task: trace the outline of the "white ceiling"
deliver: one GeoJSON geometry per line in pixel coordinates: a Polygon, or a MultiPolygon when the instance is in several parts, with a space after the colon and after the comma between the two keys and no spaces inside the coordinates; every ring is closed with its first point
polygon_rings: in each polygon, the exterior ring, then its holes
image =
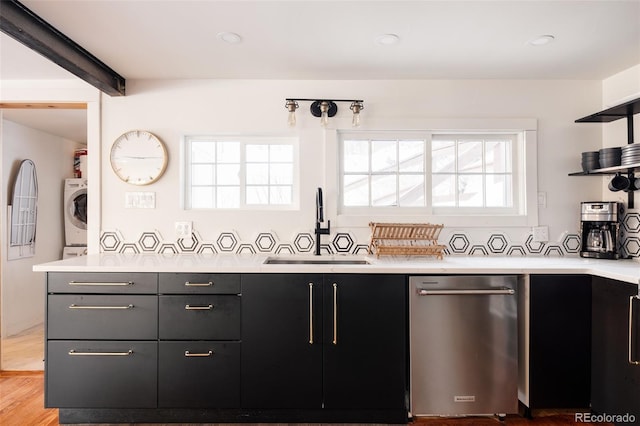
{"type": "MultiPolygon", "coordinates": [[[[251,0],[222,1],[218,0],[22,0],[23,4],[127,79],[201,78],[288,79],[603,79],[640,62],[640,0],[605,0],[583,1],[563,0],[459,1],[291,0],[287,1],[251,0]],[[535,47],[526,42],[544,33],[556,36],[552,44],[535,47]],[[395,33],[400,39],[396,45],[386,46],[375,43],[377,35],[395,33]],[[239,44],[226,44],[216,37],[221,32],[235,32],[243,38],[239,44]]],[[[3,34],[0,38],[0,78],[5,79],[69,78],[70,74],[49,63],[3,34]]]]}

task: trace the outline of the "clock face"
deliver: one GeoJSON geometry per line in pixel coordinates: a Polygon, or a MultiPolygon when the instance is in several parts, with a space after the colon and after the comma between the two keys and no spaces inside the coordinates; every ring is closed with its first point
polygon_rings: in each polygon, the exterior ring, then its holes
{"type": "Polygon", "coordinates": [[[156,181],[163,173],[167,164],[167,152],[163,143],[154,135],[148,131],[134,130],[125,133],[116,139],[112,146],[111,150],[110,159],[112,168],[117,176],[122,180],[128,183],[136,185],[146,185],[156,181]]]}

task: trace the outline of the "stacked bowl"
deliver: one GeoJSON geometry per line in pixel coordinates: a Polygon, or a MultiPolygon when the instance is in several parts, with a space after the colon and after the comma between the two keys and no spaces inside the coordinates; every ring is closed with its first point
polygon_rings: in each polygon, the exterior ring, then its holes
{"type": "Polygon", "coordinates": [[[621,165],[621,147],[613,147],[611,148],[605,148],[599,150],[599,164],[600,168],[605,168],[619,166],[621,165]]]}
{"type": "Polygon", "coordinates": [[[599,151],[592,151],[590,152],[582,152],[582,168],[584,172],[588,172],[595,169],[599,168],[599,151]]]}
{"type": "Polygon", "coordinates": [[[625,166],[640,163],[640,144],[629,144],[622,147],[621,150],[621,165],[625,166]]]}

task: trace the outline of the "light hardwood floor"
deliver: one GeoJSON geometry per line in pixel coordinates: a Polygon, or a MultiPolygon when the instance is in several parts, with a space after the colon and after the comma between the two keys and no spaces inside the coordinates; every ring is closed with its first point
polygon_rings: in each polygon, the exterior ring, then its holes
{"type": "Polygon", "coordinates": [[[16,335],[2,339],[2,353],[1,366],[2,370],[11,371],[40,371],[44,370],[44,325],[42,324],[30,328],[16,335]]]}

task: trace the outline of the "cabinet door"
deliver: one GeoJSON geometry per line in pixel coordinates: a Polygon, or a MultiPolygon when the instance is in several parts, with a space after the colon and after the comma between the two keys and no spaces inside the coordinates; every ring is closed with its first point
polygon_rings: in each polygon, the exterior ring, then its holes
{"type": "Polygon", "coordinates": [[[240,294],[240,274],[216,274],[194,273],[160,273],[158,286],[160,294],[240,294]]]}
{"type": "Polygon", "coordinates": [[[241,297],[232,295],[160,295],[159,300],[159,339],[164,340],[240,340],[240,323],[241,297]]]}
{"type": "MultiPolygon", "coordinates": [[[[615,415],[633,414],[637,422],[640,417],[640,365],[634,365],[629,362],[629,347],[630,329],[629,312],[630,297],[639,294],[637,285],[594,276],[592,291],[593,300],[592,307],[592,410],[597,413],[615,415]]],[[[634,338],[633,356],[638,357],[638,332],[639,321],[638,316],[639,304],[635,303],[632,323],[634,338]]]]}
{"type": "Polygon", "coordinates": [[[47,296],[47,339],[91,339],[114,340],[144,340],[157,339],[158,331],[158,298],[154,295],[99,295],[56,294],[47,296]]]}
{"type": "Polygon", "coordinates": [[[532,275],[530,281],[530,408],[588,408],[590,403],[591,347],[591,277],[586,275],[532,275]]]}
{"type": "Polygon", "coordinates": [[[147,341],[78,341],[61,340],[47,342],[46,371],[46,385],[45,406],[60,408],[154,408],[157,404],[157,342],[147,341]]]}
{"type": "Polygon", "coordinates": [[[407,385],[407,289],[405,276],[392,275],[356,275],[325,275],[324,298],[324,335],[324,395],[325,407],[329,409],[404,409],[407,385]]]}
{"type": "Polygon", "coordinates": [[[158,404],[160,408],[170,407],[181,408],[238,408],[240,404],[240,342],[232,342],[173,341],[173,342],[159,342],[158,391],[158,404]]]}
{"type": "Polygon", "coordinates": [[[243,408],[320,408],[322,404],[322,309],[321,275],[302,274],[250,274],[242,276],[242,404],[243,408]]]}
{"type": "Polygon", "coordinates": [[[158,274],[154,273],[106,272],[48,272],[47,277],[48,293],[116,294],[124,293],[129,294],[156,294],[158,289],[158,274]]]}

